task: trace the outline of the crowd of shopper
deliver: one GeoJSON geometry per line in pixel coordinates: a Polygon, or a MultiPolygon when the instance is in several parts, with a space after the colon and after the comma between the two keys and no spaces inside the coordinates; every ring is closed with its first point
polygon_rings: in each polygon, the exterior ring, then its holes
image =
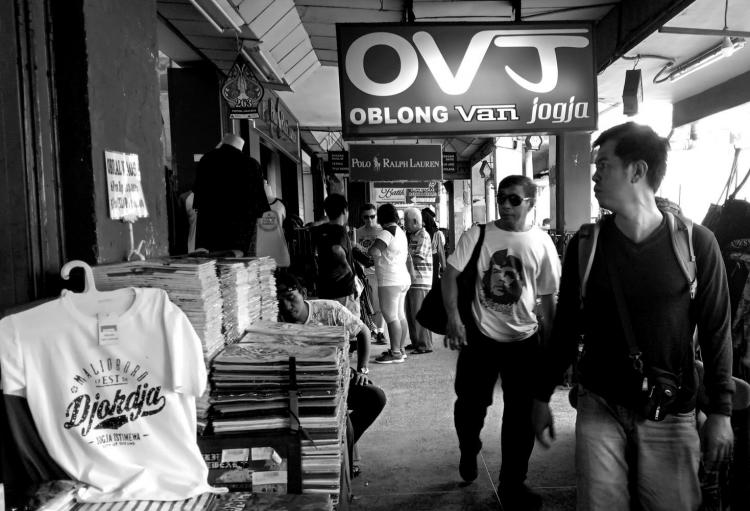
{"type": "Polygon", "coordinates": [[[593,143],[597,150],[594,192],[602,207],[613,212],[595,226],[587,226],[571,239],[564,267],[548,232],[526,221],[536,202],[536,186],[527,176],[508,176],[497,185],[498,220],[466,230],[446,260],[445,241],[431,209],[406,208],[402,218],[394,204],[365,204],[358,213],[362,226],[350,235],[348,204],[343,196],[331,193],[325,203],[328,221],[316,228],[316,251],[319,262],[318,295],[334,301],[306,301],[298,282],[280,280],[281,311],[286,320],[341,324],[357,339],[358,361],[349,405],[355,418],[362,407],[366,418],[355,426],[355,441],[382,410],[386,396],[367,379],[370,338],[389,347],[371,359],[377,364],[402,364],[408,356],[433,353],[433,334],[415,319],[430,288],[440,285],[447,314],[446,347],[459,351],[456,370],[454,419],[460,447],[459,474],[467,484],[477,479],[477,457],[482,447],[480,435],[497,380],[501,380],[504,405],[501,438],[500,500],[507,509],[539,509],[542,499],[524,483],[535,438],[545,448],[554,437],[553,419],[547,402],[566,369],[576,363],[577,385],[570,394],[578,409],[576,428],[576,471],[579,509],[697,509],[706,497],[705,477],[730,461],[734,434],[729,420],[734,389],[727,280],[718,245],[711,231],[680,219],[679,227],[689,230],[692,262],[698,269],[691,283],[684,280],[671,215],[659,209],[654,196],[666,169],[667,142],[649,128],[629,122],[606,131],[593,143]],[[476,268],[473,297],[466,313],[459,306],[459,276],[474,259],[476,268]],[[693,369],[698,345],[703,362],[701,382],[693,369]],[[701,403],[704,420],[696,420],[696,403],[701,403]],[[364,296],[372,303],[361,309],[364,296]],[[365,388],[370,398],[357,397],[365,388]],[[358,278],[356,265],[365,268],[358,278]]]}

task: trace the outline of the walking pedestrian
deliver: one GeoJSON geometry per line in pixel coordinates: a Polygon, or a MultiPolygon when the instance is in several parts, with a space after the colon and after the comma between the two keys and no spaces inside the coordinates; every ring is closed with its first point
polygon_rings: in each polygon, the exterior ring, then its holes
{"type": "Polygon", "coordinates": [[[710,469],[731,453],[733,436],[730,421],[733,388],[728,284],[720,251],[712,232],[698,224],[691,227],[698,282],[688,284],[675,253],[668,217],[657,208],[654,195],[665,175],[668,143],[648,127],[629,122],[604,131],[593,144],[597,149],[593,191],[601,207],[614,213],[602,220],[586,285],[582,285],[578,264],[582,230],[568,244],[552,341],[543,359],[542,370],[536,379],[533,423],[538,440],[546,447],[554,432],[548,401],[556,383],[576,355],[580,333],[584,335],[584,349],[578,365],[579,381],[577,396],[576,445],[578,510],[630,511],[631,506],[655,511],[699,509],[701,498],[699,475],[701,448],[695,414],[697,384],[694,369],[694,332],[696,327],[705,370],[704,381],[708,398],[708,417],[703,428],[703,464],[710,469]],[[697,284],[693,298],[691,288],[697,284]]]}
{"type": "Polygon", "coordinates": [[[525,485],[528,463],[534,444],[534,433],[531,422],[533,368],[536,364],[541,334],[547,334],[555,309],[555,295],[559,284],[560,264],[553,242],[546,233],[527,223],[527,217],[535,202],[536,186],[528,177],[513,175],[505,178],[499,183],[497,200],[501,218],[484,226],[484,238],[477,264],[477,276],[470,320],[460,317],[458,307],[457,277],[466,267],[480,236],[480,226],[475,226],[461,236],[455,251],[448,259],[448,267],[441,284],[448,318],[445,342],[449,348],[460,350],[456,368],[454,420],[460,448],[459,474],[467,483],[477,478],[477,456],[482,446],[480,435],[488,407],[492,404],[494,389],[499,374],[502,384],[504,405],[501,436],[502,459],[499,493],[503,505],[508,509],[537,509],[541,503],[541,497],[525,485]],[[542,307],[537,309],[537,299],[542,307]]]}

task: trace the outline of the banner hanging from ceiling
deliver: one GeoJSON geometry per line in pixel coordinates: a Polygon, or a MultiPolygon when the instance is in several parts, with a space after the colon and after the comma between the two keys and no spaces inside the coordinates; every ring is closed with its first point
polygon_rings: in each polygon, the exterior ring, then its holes
{"type": "Polygon", "coordinates": [[[238,54],[221,88],[221,93],[229,107],[231,119],[256,119],[259,117],[258,106],[262,99],[264,93],[264,89],[256,78],[250,67],[241,54],[238,54]]]}
{"type": "Polygon", "coordinates": [[[349,155],[350,181],[442,181],[442,148],[441,144],[397,145],[375,144],[349,144],[349,155]]]}
{"type": "Polygon", "coordinates": [[[507,23],[371,24],[336,24],[343,137],[362,138],[385,136],[426,136],[460,134],[494,134],[520,132],[552,132],[570,130],[595,130],[597,126],[597,94],[592,29],[589,23],[507,23]]]}

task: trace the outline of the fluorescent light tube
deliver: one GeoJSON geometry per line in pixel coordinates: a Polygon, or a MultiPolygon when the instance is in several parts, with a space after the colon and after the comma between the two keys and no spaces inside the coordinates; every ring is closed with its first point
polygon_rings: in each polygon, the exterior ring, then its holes
{"type": "Polygon", "coordinates": [[[675,82],[709,65],[714,62],[730,56],[745,45],[745,39],[737,37],[733,38],[725,37],[722,42],[700,54],[679,65],[673,70],[668,75],[670,82],[675,82]]]}

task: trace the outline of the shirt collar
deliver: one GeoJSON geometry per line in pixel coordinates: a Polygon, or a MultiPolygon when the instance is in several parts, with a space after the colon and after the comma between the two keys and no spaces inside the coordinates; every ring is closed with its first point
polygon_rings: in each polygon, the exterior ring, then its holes
{"type": "Polygon", "coordinates": [[[310,301],[306,300],[304,300],[305,303],[308,307],[308,315],[306,319],[303,324],[307,325],[308,324],[310,323],[312,316],[312,305],[310,301]]]}

